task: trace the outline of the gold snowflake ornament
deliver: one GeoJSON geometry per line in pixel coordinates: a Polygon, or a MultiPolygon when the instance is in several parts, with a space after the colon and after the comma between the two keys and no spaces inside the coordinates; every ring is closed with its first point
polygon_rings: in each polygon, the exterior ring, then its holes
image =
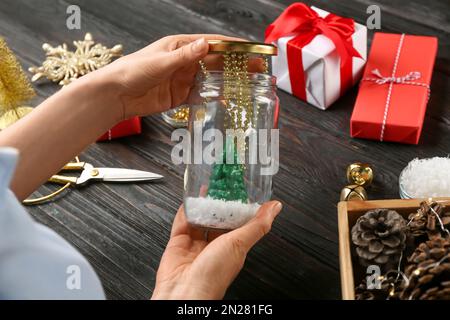
{"type": "Polygon", "coordinates": [[[40,67],[32,67],[28,70],[35,75],[32,78],[32,83],[44,77],[63,86],[66,86],[78,78],[88,73],[96,70],[112,62],[113,58],[122,56],[122,45],[116,45],[112,48],[108,48],[99,43],[95,43],[91,34],[87,33],[83,41],[74,41],[75,51],[70,51],[65,43],[56,47],[53,47],[47,43],[43,44],[43,49],[46,53],[47,58],[40,67]]]}

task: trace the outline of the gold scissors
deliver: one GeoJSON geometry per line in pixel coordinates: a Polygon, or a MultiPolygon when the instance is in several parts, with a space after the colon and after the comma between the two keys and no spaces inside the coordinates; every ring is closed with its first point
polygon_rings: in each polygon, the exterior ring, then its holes
{"type": "Polygon", "coordinates": [[[48,195],[33,199],[28,199],[23,202],[24,204],[29,205],[40,204],[56,196],[66,189],[71,186],[80,186],[92,181],[97,181],[121,183],[126,182],[142,182],[162,179],[163,176],[155,173],[131,169],[115,168],[95,168],[92,164],[85,162],[80,162],[77,156],[76,162],[71,162],[65,165],[60,171],[71,172],[81,172],[79,176],[54,175],[47,181],[50,182],[64,185],[60,189],[48,195]]]}

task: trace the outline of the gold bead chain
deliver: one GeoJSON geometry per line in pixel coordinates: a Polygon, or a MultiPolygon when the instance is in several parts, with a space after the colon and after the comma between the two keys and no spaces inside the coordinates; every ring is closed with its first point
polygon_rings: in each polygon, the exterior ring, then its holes
{"type": "Polygon", "coordinates": [[[269,72],[269,57],[267,56],[265,56],[263,57],[264,61],[264,68],[263,72],[266,74],[270,73],[269,72]]]}
{"type": "Polygon", "coordinates": [[[172,117],[174,120],[181,121],[188,121],[189,115],[189,107],[187,106],[180,106],[173,115],[172,117]]]}
{"type": "MultiPolygon", "coordinates": [[[[241,129],[245,132],[249,128],[254,126],[253,120],[254,116],[251,89],[248,68],[249,57],[248,53],[242,52],[223,52],[223,93],[225,100],[228,119],[226,124],[226,128],[241,129]]],[[[263,72],[267,74],[269,71],[269,65],[268,56],[263,56],[263,72]]],[[[206,79],[208,79],[209,73],[203,61],[199,61],[200,68],[206,79]]]]}
{"type": "MultiPolygon", "coordinates": [[[[226,129],[239,129],[240,134],[244,134],[247,129],[254,127],[254,117],[252,97],[252,90],[249,77],[248,68],[249,57],[248,53],[242,52],[223,52],[223,94],[227,113],[224,125],[226,129]]],[[[269,56],[263,56],[263,73],[269,74],[269,56]]],[[[210,75],[203,61],[199,61],[200,68],[207,82],[210,75]]],[[[249,149],[246,144],[237,147],[239,148],[249,149]]],[[[209,98],[205,97],[204,103],[205,105],[209,102],[209,98]]],[[[259,106],[257,103],[256,109],[257,116],[259,112],[259,106]]],[[[242,141],[242,137],[238,137],[238,141],[242,141]]]]}
{"type": "Polygon", "coordinates": [[[249,80],[247,70],[248,56],[244,53],[227,53],[224,54],[224,96],[227,103],[227,110],[230,117],[230,127],[236,129],[242,129],[245,131],[251,124],[253,109],[252,111],[251,99],[249,89],[249,80]]]}

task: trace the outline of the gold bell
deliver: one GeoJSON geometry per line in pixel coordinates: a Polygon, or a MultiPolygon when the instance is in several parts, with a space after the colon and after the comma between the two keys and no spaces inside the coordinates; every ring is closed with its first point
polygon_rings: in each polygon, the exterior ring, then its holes
{"type": "Polygon", "coordinates": [[[368,186],[372,183],[373,179],[373,171],[370,165],[369,164],[357,162],[352,164],[347,167],[346,175],[347,177],[347,181],[352,184],[355,184],[359,186],[368,186]]]}
{"type": "Polygon", "coordinates": [[[368,196],[366,191],[362,186],[358,185],[349,185],[345,187],[344,187],[341,192],[340,199],[342,201],[349,201],[360,200],[364,201],[368,199],[368,196]]]}

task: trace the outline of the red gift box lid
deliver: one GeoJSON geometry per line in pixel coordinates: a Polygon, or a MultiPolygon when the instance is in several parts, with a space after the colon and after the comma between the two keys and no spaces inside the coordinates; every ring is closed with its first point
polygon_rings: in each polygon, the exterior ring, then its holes
{"type": "Polygon", "coordinates": [[[117,138],[133,135],[141,133],[141,121],[140,117],[134,117],[129,119],[128,119],[121,122],[116,125],[98,139],[97,141],[104,141],[111,140],[117,138]]]}
{"type": "Polygon", "coordinates": [[[351,119],[351,136],[361,138],[417,144],[419,140],[428,99],[428,87],[430,83],[437,50],[437,37],[406,35],[402,38],[402,34],[375,33],[365,71],[351,119]],[[372,81],[367,81],[363,79],[378,79],[372,72],[377,69],[383,77],[404,77],[413,72],[419,72],[421,77],[411,80],[404,79],[404,83],[397,83],[387,82],[383,84],[372,81]]]}

